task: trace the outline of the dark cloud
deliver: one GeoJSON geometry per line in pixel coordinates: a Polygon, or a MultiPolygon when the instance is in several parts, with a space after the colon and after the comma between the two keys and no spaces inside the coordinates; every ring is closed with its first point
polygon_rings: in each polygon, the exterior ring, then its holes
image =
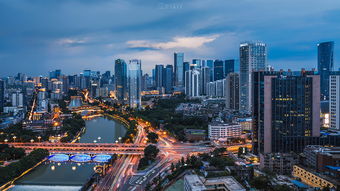
{"type": "Polygon", "coordinates": [[[160,63],[171,64],[173,51],[184,51],[186,59],[199,58],[238,58],[238,45],[241,41],[250,40],[261,40],[267,43],[269,51],[268,62],[276,68],[288,68],[297,69],[301,67],[311,68],[316,66],[316,44],[321,41],[332,40],[336,42],[336,56],[338,61],[340,49],[337,45],[340,40],[338,33],[340,27],[338,23],[340,19],[340,0],[288,0],[284,1],[274,0],[150,0],[19,0],[0,0],[0,66],[5,69],[0,71],[1,76],[14,74],[18,72],[26,72],[33,75],[46,74],[48,70],[60,68],[67,73],[77,73],[86,68],[101,70],[112,70],[114,58],[122,57],[126,59],[139,58],[143,60],[144,71],[149,71],[154,65],[160,63]],[[213,35],[218,35],[215,40],[203,43],[198,43],[200,47],[189,47],[177,42],[174,38],[190,39],[201,39],[213,35]],[[128,41],[147,41],[147,46],[131,46],[128,41]]]}

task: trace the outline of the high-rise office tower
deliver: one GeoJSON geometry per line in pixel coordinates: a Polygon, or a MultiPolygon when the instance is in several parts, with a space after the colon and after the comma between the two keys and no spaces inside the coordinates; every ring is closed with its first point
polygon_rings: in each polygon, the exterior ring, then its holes
{"type": "Polygon", "coordinates": [[[155,85],[156,89],[161,90],[163,86],[164,77],[163,75],[164,65],[156,65],[155,68],[155,85]]]}
{"type": "Polygon", "coordinates": [[[332,41],[328,42],[324,42],[320,43],[317,45],[318,51],[318,71],[320,75],[321,85],[321,99],[324,100],[328,100],[329,96],[329,74],[332,70],[333,72],[334,64],[334,43],[335,42],[332,41]]]}
{"type": "Polygon", "coordinates": [[[3,112],[4,102],[5,100],[4,99],[5,85],[4,81],[0,79],[0,112],[3,112]]]}
{"type": "Polygon", "coordinates": [[[61,71],[62,70],[59,69],[49,72],[49,78],[51,79],[55,78],[56,79],[60,78],[58,77],[61,76],[61,71]]]}
{"type": "Polygon", "coordinates": [[[115,67],[114,74],[115,78],[116,94],[117,100],[120,100],[118,101],[123,102],[127,97],[127,66],[124,60],[120,59],[116,59],[118,60],[115,60],[115,67]]]}
{"type": "Polygon", "coordinates": [[[210,81],[214,81],[214,64],[213,66],[214,61],[212,60],[206,60],[206,66],[210,68],[210,81]]]}
{"type": "Polygon", "coordinates": [[[214,69],[213,67],[214,73],[214,81],[219,80],[224,78],[224,62],[221,60],[215,60],[214,63],[214,69]]]}
{"type": "Polygon", "coordinates": [[[252,76],[252,71],[264,71],[266,67],[266,60],[267,56],[266,51],[266,44],[259,42],[248,42],[240,44],[239,55],[240,53],[240,111],[251,112],[252,88],[252,82],[251,84],[252,76]]]}
{"type": "Polygon", "coordinates": [[[225,88],[226,108],[229,109],[235,110],[239,110],[239,74],[235,73],[229,73],[226,78],[225,88]]]}
{"type": "Polygon", "coordinates": [[[202,95],[207,95],[208,88],[208,84],[211,80],[211,76],[210,78],[211,73],[211,69],[208,67],[204,67],[202,68],[201,69],[201,91],[202,95]]]}
{"type": "Polygon", "coordinates": [[[235,59],[231,59],[229,60],[225,60],[224,63],[224,77],[227,77],[228,74],[231,73],[235,72],[235,59]]]}
{"type": "Polygon", "coordinates": [[[132,108],[140,108],[141,106],[141,81],[142,75],[141,64],[141,60],[133,59],[135,60],[130,60],[128,66],[128,92],[129,106],[132,108]]]}
{"type": "Polygon", "coordinates": [[[340,130],[340,71],[336,72],[332,72],[330,75],[329,99],[329,103],[330,121],[330,126],[331,128],[340,130]]]}
{"type": "Polygon", "coordinates": [[[263,154],[281,152],[301,152],[311,138],[320,137],[320,75],[314,75],[314,71],[302,71],[298,76],[292,73],[276,72],[253,72],[253,85],[254,93],[252,98],[253,106],[253,148],[255,153],[263,154]]]}
{"type": "Polygon", "coordinates": [[[185,89],[185,94],[190,97],[196,97],[200,96],[200,81],[201,83],[200,76],[200,71],[198,69],[194,69],[186,72],[185,76],[186,80],[185,89]]]}
{"type": "Polygon", "coordinates": [[[145,73],[142,77],[142,81],[141,88],[142,91],[147,91],[149,86],[148,87],[149,80],[150,82],[150,78],[149,74],[145,73]]]}
{"type": "Polygon", "coordinates": [[[200,59],[193,59],[192,62],[192,67],[194,68],[198,68],[198,69],[202,67],[202,63],[200,59]]]}
{"type": "MultiPolygon", "coordinates": [[[[184,70],[183,68],[184,76],[186,72],[190,70],[190,63],[188,62],[184,62],[183,64],[184,70]]],[[[184,81],[184,87],[185,85],[185,75],[183,79],[184,81]]]]}
{"type": "Polygon", "coordinates": [[[171,65],[167,65],[164,69],[164,83],[165,93],[170,94],[168,93],[172,93],[173,81],[173,66],[171,65]]]}
{"type": "Polygon", "coordinates": [[[174,66],[175,86],[178,87],[184,87],[184,57],[184,53],[174,53],[174,66]]]}
{"type": "Polygon", "coordinates": [[[86,77],[91,77],[92,73],[92,71],[87,69],[88,70],[83,70],[83,75],[86,77]]]}
{"type": "Polygon", "coordinates": [[[68,76],[62,75],[64,76],[60,76],[59,78],[63,85],[62,88],[62,92],[67,93],[68,93],[69,87],[69,80],[68,76]]]}
{"type": "Polygon", "coordinates": [[[90,96],[93,98],[98,97],[97,91],[99,88],[98,84],[96,83],[91,83],[90,88],[90,96]]]}

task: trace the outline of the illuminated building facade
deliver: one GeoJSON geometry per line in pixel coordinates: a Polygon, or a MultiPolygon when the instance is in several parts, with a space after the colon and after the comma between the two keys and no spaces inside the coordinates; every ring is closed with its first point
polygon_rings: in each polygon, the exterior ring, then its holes
{"type": "Polygon", "coordinates": [[[253,91],[254,91],[252,103],[253,103],[253,145],[255,153],[290,152],[290,151],[301,152],[307,143],[303,140],[313,137],[320,137],[320,80],[319,75],[314,75],[314,72],[301,71],[301,75],[294,75],[290,72],[286,73],[280,72],[253,72],[253,91]]]}
{"type": "Polygon", "coordinates": [[[128,66],[128,94],[129,106],[132,108],[140,108],[141,104],[141,80],[142,76],[141,65],[141,60],[133,59],[135,60],[130,60],[128,66]]]}
{"type": "Polygon", "coordinates": [[[266,44],[259,42],[247,42],[241,44],[239,49],[240,61],[240,110],[243,111],[250,112],[252,107],[251,103],[252,97],[252,71],[264,71],[266,67],[267,63],[266,64],[267,55],[266,44]]]}

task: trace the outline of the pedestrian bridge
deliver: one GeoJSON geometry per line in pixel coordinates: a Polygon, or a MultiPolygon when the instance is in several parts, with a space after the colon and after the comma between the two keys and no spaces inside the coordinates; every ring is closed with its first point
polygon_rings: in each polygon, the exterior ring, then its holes
{"type": "Polygon", "coordinates": [[[30,152],[34,150],[39,148],[48,150],[50,153],[71,154],[77,154],[81,153],[86,154],[108,154],[113,155],[111,154],[134,155],[143,155],[144,147],[145,149],[145,144],[127,144],[105,143],[5,143],[11,146],[18,148],[23,148],[26,152],[30,152]]]}

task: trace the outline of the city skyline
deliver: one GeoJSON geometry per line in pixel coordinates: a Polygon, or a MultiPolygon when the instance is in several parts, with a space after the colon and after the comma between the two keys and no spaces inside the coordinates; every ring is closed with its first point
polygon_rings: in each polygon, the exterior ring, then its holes
{"type": "Polygon", "coordinates": [[[337,11],[340,7],[340,3],[333,0],[323,1],[301,1],[297,3],[293,1],[278,2],[256,1],[258,2],[244,1],[235,2],[227,1],[187,1],[176,0],[172,1],[150,1],[146,3],[137,1],[102,1],[94,3],[86,1],[57,2],[33,1],[1,1],[0,8],[3,15],[0,24],[6,28],[0,32],[0,64],[7,69],[0,72],[0,76],[14,75],[16,71],[28,73],[35,75],[42,75],[57,68],[63,68],[65,73],[75,73],[80,68],[104,71],[108,70],[112,71],[114,60],[120,58],[127,60],[137,58],[142,60],[144,71],[150,74],[151,69],[157,64],[173,64],[173,52],[185,52],[185,61],[195,59],[237,59],[239,44],[248,40],[252,41],[260,40],[268,45],[268,64],[277,69],[285,69],[299,70],[302,66],[308,69],[317,68],[317,43],[328,41],[335,41],[334,50],[335,58],[334,69],[338,71],[339,49],[337,45],[339,41],[337,21],[339,17],[337,11]],[[75,11],[72,7],[78,7],[75,11]]]}

